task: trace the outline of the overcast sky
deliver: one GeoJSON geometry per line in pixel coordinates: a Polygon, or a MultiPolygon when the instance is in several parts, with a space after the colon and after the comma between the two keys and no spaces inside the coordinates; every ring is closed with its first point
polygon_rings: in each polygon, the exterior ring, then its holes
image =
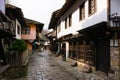
{"type": "Polygon", "coordinates": [[[12,4],[22,9],[24,16],[25,17],[31,19],[32,19],[45,24],[44,27],[44,29],[48,29],[48,27],[50,20],[52,12],[58,9],[59,9],[64,5],[65,1],[66,0],[9,0],[11,4],[12,4]]]}

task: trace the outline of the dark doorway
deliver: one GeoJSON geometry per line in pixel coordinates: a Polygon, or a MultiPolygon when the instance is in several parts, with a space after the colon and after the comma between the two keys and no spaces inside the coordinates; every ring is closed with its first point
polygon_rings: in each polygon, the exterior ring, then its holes
{"type": "Polygon", "coordinates": [[[66,44],[64,42],[62,45],[63,53],[66,57],[66,44]]]}
{"type": "Polygon", "coordinates": [[[100,39],[96,41],[97,45],[96,43],[96,70],[102,71],[103,72],[108,73],[110,66],[110,41],[107,39],[100,39]]]}

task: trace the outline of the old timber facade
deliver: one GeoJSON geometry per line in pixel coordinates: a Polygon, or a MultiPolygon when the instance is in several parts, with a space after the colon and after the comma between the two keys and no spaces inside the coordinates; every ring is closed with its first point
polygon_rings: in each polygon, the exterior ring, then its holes
{"type": "Polygon", "coordinates": [[[120,56],[118,48],[119,48],[119,37],[120,19],[120,15],[119,11],[120,11],[119,5],[120,1],[118,0],[67,0],[66,2],[60,10],[56,11],[53,13],[49,27],[49,29],[54,29],[53,33],[54,32],[56,32],[56,40],[54,40],[55,42],[57,41],[60,46],[59,50],[60,48],[61,50],[61,45],[64,45],[64,53],[66,57],[66,59],[69,58],[75,59],[76,60],[78,64],[82,65],[86,64],[90,66],[91,67],[93,71],[100,71],[106,73],[109,77],[109,73],[111,73],[115,75],[117,77],[119,77],[120,63],[120,56]]]}

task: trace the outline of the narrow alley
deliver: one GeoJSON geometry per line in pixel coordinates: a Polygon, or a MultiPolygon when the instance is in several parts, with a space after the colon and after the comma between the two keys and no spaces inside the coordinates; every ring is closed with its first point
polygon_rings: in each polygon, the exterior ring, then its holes
{"type": "Polygon", "coordinates": [[[30,0],[0,0],[0,80],[120,80],[120,4],[120,0],[30,0]]]}
{"type": "Polygon", "coordinates": [[[104,78],[106,77],[99,77],[91,73],[85,73],[81,72],[81,71],[80,67],[74,67],[70,66],[70,62],[71,64],[72,62],[71,60],[67,61],[62,61],[62,59],[59,55],[59,57],[56,57],[52,54],[48,53],[48,51],[42,51],[44,52],[40,52],[33,55],[32,56],[30,59],[30,61],[29,65],[28,72],[27,80],[109,80],[104,78]]]}

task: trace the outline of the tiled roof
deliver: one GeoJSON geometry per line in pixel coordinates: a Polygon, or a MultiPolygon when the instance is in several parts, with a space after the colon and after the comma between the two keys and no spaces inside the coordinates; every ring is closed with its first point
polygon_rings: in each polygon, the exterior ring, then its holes
{"type": "Polygon", "coordinates": [[[18,19],[18,20],[22,26],[26,26],[26,23],[25,22],[23,13],[21,9],[15,6],[10,4],[6,4],[6,14],[9,18],[13,20],[18,19]]]}
{"type": "Polygon", "coordinates": [[[74,4],[75,1],[78,1],[76,0],[66,0],[66,1],[62,8],[58,10],[53,12],[49,26],[49,29],[55,28],[57,24],[58,19],[69,9],[72,4],[74,4]]]}
{"type": "Polygon", "coordinates": [[[42,24],[40,25],[44,24],[37,21],[31,19],[25,18],[26,23],[30,23],[37,24],[42,24]]]}

